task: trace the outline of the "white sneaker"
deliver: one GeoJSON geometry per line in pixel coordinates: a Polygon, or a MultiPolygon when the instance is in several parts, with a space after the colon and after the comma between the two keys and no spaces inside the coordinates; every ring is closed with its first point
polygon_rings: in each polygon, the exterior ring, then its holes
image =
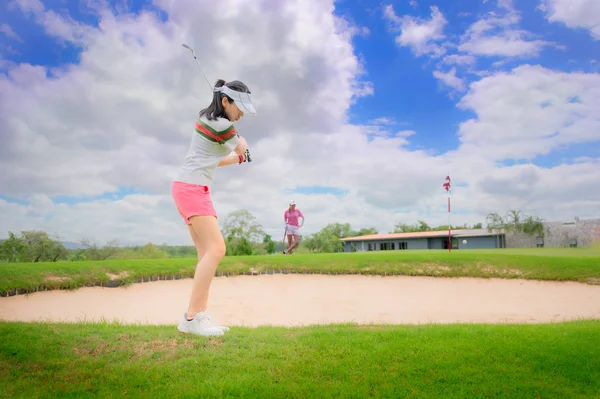
{"type": "Polygon", "coordinates": [[[183,333],[188,333],[205,336],[223,336],[225,331],[229,331],[229,327],[219,326],[215,325],[212,321],[212,318],[210,314],[206,312],[200,312],[191,320],[187,320],[186,313],[184,313],[178,326],[178,330],[183,333]]]}

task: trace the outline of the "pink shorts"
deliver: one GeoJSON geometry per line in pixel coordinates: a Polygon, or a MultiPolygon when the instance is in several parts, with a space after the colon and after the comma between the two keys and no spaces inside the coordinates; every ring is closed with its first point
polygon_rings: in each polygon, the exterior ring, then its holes
{"type": "Polygon", "coordinates": [[[172,184],[172,197],[179,212],[187,225],[191,224],[190,217],[195,216],[212,216],[217,217],[210,195],[210,191],[207,186],[197,185],[174,181],[172,184]]]}

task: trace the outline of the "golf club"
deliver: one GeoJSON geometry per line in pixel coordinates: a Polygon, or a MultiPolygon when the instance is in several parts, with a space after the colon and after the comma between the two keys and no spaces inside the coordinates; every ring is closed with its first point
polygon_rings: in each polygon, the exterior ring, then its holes
{"type": "MultiPolygon", "coordinates": [[[[202,73],[208,85],[211,92],[213,91],[213,88],[204,71],[192,47],[184,43],[181,46],[189,50],[192,54],[202,73]]],[[[247,148],[245,152],[245,157],[247,162],[252,162],[252,161],[249,150],[247,148]]],[[[239,134],[236,135],[239,137],[239,134]]]]}
{"type": "Polygon", "coordinates": [[[286,247],[287,249],[285,242],[286,235],[287,231],[287,224],[284,231],[284,233],[282,243],[283,247],[282,251],[285,255],[286,247]]]}
{"type": "Polygon", "coordinates": [[[212,91],[213,90],[212,86],[209,81],[199,61],[196,56],[194,51],[192,47],[191,47],[186,44],[182,44],[183,47],[189,50],[192,54],[197,63],[200,68],[205,79],[206,80],[210,90],[212,91]]]}

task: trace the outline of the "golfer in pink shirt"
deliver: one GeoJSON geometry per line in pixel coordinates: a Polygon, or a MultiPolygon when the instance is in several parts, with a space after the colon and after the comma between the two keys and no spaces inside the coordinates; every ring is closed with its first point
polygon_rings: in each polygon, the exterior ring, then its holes
{"type": "Polygon", "coordinates": [[[296,202],[292,200],[289,204],[289,208],[284,212],[284,218],[287,238],[289,247],[282,252],[285,254],[292,254],[293,250],[300,244],[300,234],[299,230],[303,225],[305,220],[304,216],[300,210],[296,209],[296,202]],[[303,223],[299,224],[299,218],[302,218],[302,222],[303,223]],[[294,239],[293,245],[292,243],[292,239],[294,239]]]}

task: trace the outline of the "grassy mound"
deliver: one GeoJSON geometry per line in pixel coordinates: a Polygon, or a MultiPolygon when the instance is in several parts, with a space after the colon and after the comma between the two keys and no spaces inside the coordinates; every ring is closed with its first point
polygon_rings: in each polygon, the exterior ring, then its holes
{"type": "MultiPolygon", "coordinates": [[[[324,254],[315,254],[233,257],[226,257],[218,268],[217,275],[228,275],[274,273],[372,274],[392,275],[519,278],[545,280],[566,280],[586,282],[600,282],[600,249],[518,249],[438,251],[400,251],[324,254]]],[[[94,285],[115,286],[153,280],[187,278],[193,276],[196,260],[176,258],[152,260],[119,260],[43,263],[20,263],[0,265],[0,296],[50,289],[71,289],[94,285]]]]}

